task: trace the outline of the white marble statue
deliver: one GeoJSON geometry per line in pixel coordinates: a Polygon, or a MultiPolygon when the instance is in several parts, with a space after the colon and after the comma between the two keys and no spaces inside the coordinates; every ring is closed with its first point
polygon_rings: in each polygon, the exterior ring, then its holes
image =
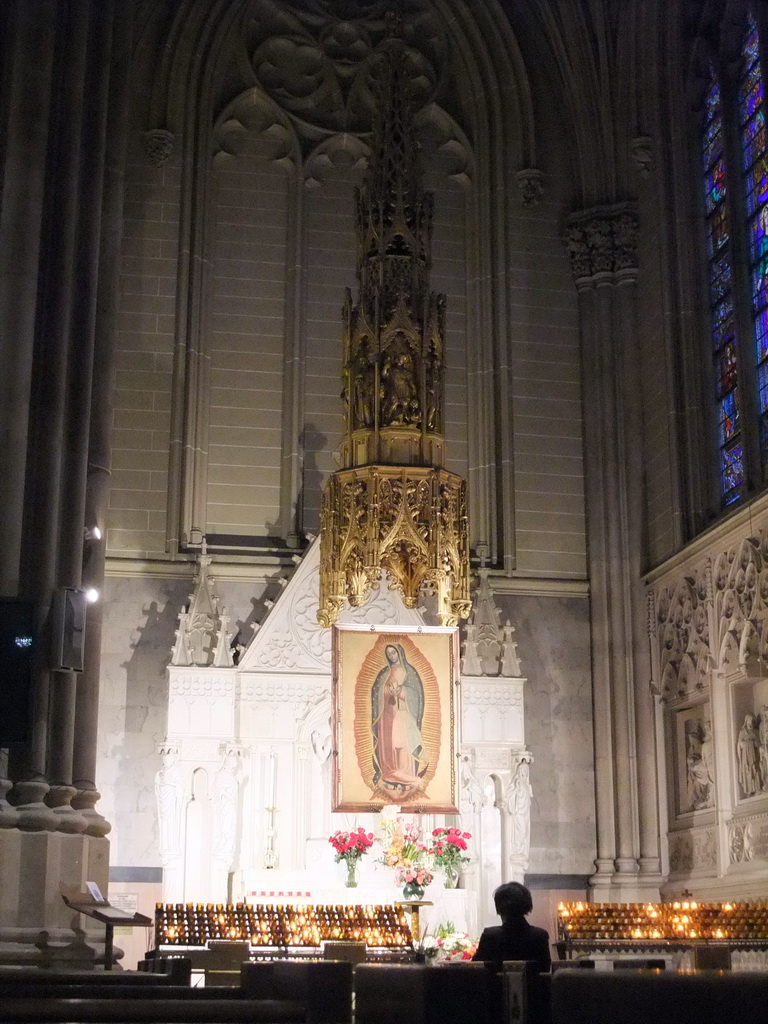
{"type": "Polygon", "coordinates": [[[742,792],[744,796],[752,796],[760,790],[761,786],[759,763],[759,738],[757,730],[756,717],[752,714],[747,714],[738,736],[737,743],[738,777],[742,792]]]}
{"type": "Polygon", "coordinates": [[[236,749],[229,749],[225,755],[223,763],[217,772],[214,781],[214,841],[213,850],[215,859],[227,873],[232,870],[236,851],[236,843],[238,804],[238,758],[236,749]]]}
{"type": "Polygon", "coordinates": [[[177,902],[183,899],[184,889],[184,858],[186,787],[184,773],[177,763],[178,751],[175,747],[165,746],[160,748],[164,766],[155,774],[155,791],[158,815],[160,861],[163,869],[163,902],[177,902]]]}
{"type": "Polygon", "coordinates": [[[768,705],[762,705],[760,711],[760,717],[758,733],[759,739],[759,767],[761,779],[762,791],[768,791],[768,705]]]}
{"type": "Polygon", "coordinates": [[[183,771],[177,764],[178,751],[172,747],[161,747],[163,766],[155,775],[155,791],[158,809],[159,829],[159,851],[162,862],[182,854],[182,831],[185,784],[183,771]]]}
{"type": "Polygon", "coordinates": [[[688,805],[686,809],[690,811],[714,807],[714,755],[711,724],[709,720],[702,720],[698,734],[693,733],[688,736],[689,745],[686,758],[688,790],[688,805]]]}
{"type": "Polygon", "coordinates": [[[530,812],[532,793],[529,775],[529,762],[521,759],[505,793],[506,810],[509,817],[509,833],[510,837],[509,854],[510,860],[527,863],[530,849],[530,812]]]}

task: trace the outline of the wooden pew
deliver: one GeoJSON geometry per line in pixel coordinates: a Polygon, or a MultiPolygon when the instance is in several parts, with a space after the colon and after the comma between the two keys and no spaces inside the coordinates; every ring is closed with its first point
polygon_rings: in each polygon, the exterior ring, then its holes
{"type": "Polygon", "coordinates": [[[91,975],[59,973],[47,976],[44,984],[36,987],[37,978],[46,973],[36,970],[0,984],[0,1020],[5,1024],[28,1024],[44,1022],[67,1022],[71,1024],[201,1024],[233,1024],[244,1020],[259,1024],[352,1024],[352,964],[344,962],[303,962],[287,961],[242,964],[239,986],[195,989],[185,985],[174,985],[162,974],[125,975],[121,973],[92,975],[101,980],[90,987],[91,975]]]}
{"type": "Polygon", "coordinates": [[[502,1019],[503,997],[501,975],[481,963],[455,963],[438,966],[412,965],[384,965],[360,964],[354,969],[356,1024],[488,1024],[500,1024],[502,1019]]]}
{"type": "Polygon", "coordinates": [[[582,971],[560,970],[552,978],[552,1024],[702,1024],[724,1024],[732,1022],[757,1022],[765,1019],[768,1006],[768,974],[717,972],[682,973],[641,971],[582,971]]]}
{"type": "Polygon", "coordinates": [[[208,998],[190,997],[189,991],[184,997],[158,998],[151,994],[140,994],[137,988],[131,998],[114,998],[107,996],[95,998],[33,997],[4,999],[0,1005],[0,1019],[5,1024],[54,1024],[59,1021],[68,1024],[236,1024],[242,1022],[253,1024],[304,1024],[307,1020],[304,1004],[284,1001],[208,998]]]}

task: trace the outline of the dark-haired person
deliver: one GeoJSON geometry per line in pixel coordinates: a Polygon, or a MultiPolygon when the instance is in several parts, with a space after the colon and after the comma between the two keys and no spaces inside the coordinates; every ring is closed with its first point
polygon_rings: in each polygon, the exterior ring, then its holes
{"type": "Polygon", "coordinates": [[[529,890],[520,883],[511,882],[500,885],[494,892],[495,909],[502,922],[500,926],[488,927],[482,933],[473,960],[497,962],[512,960],[524,960],[534,962],[538,971],[549,971],[551,963],[548,932],[544,929],[530,925],[524,918],[532,909],[532,898],[529,890]]]}

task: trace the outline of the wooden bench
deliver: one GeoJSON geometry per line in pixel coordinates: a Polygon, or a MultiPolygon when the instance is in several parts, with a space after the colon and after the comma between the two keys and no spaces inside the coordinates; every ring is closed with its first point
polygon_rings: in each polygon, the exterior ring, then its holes
{"type": "Polygon", "coordinates": [[[631,971],[596,971],[560,970],[552,977],[552,1024],[654,1024],[724,1024],[732,1022],[757,1022],[765,1019],[768,1007],[768,974],[705,971],[687,974],[669,972],[631,971]]]}
{"type": "Polygon", "coordinates": [[[128,975],[122,972],[106,974],[48,974],[43,985],[35,984],[44,971],[32,970],[0,982],[0,1021],[12,1024],[66,1021],[75,1024],[90,1022],[143,1022],[147,1024],[197,1024],[225,1024],[248,1020],[256,1024],[352,1024],[352,967],[351,963],[330,961],[308,962],[286,961],[242,964],[239,986],[200,988],[171,984],[163,974],[128,975]]]}
{"type": "Polygon", "coordinates": [[[450,1024],[499,1024],[502,1019],[503,991],[501,976],[481,963],[457,963],[438,966],[410,965],[383,965],[361,964],[355,967],[355,1024],[450,1024]]]}

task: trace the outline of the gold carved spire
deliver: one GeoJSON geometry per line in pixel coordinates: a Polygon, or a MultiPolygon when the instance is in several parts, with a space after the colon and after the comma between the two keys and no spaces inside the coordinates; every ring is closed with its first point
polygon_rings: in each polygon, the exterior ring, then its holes
{"type": "Polygon", "coordinates": [[[443,367],[445,297],[429,291],[431,255],[432,194],[424,190],[413,125],[406,44],[393,32],[382,45],[378,61],[378,102],[367,180],[355,197],[359,299],[355,305],[348,289],[344,309],[343,393],[345,427],[340,451],[342,468],[331,476],[325,488],[321,517],[320,624],[331,626],[346,600],[358,607],[386,569],[391,587],[401,590],[406,607],[416,607],[422,590],[437,594],[439,623],[452,626],[469,613],[468,542],[465,481],[442,468],[444,452],[443,367]]]}

